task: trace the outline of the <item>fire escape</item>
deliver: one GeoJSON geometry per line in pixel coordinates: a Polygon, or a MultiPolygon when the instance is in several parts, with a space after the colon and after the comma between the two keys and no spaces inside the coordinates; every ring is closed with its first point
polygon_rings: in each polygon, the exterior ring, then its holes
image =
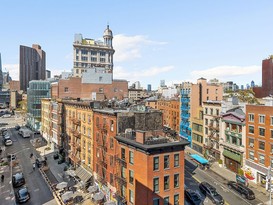
{"type": "Polygon", "coordinates": [[[98,159],[98,163],[100,167],[99,177],[99,181],[103,184],[107,184],[107,178],[106,174],[107,168],[107,125],[105,124],[101,124],[103,125],[99,125],[98,129],[99,129],[101,134],[101,138],[99,139],[97,143],[98,143],[98,147],[100,151],[100,156],[98,159]]]}
{"type": "Polygon", "coordinates": [[[126,190],[127,184],[127,183],[125,175],[125,170],[127,167],[127,163],[125,157],[125,153],[121,153],[121,158],[118,153],[117,155],[116,153],[115,157],[116,169],[114,177],[115,177],[115,186],[117,190],[116,191],[116,199],[122,203],[123,204],[127,204],[126,197],[126,191],[123,190],[123,186],[126,190]]]}
{"type": "Polygon", "coordinates": [[[219,144],[219,121],[220,117],[218,116],[214,116],[212,120],[210,121],[209,126],[209,133],[208,137],[207,148],[209,151],[213,149],[216,144],[220,145],[219,144]]]}
{"type": "Polygon", "coordinates": [[[180,119],[181,117],[180,128],[180,135],[187,139],[191,144],[191,136],[190,119],[190,101],[189,90],[182,89],[181,92],[181,104],[180,108],[181,114],[180,119]]]}
{"type": "Polygon", "coordinates": [[[74,163],[75,165],[80,163],[80,159],[81,145],[81,140],[80,142],[81,137],[80,130],[81,120],[76,117],[71,117],[72,125],[72,129],[70,130],[72,135],[71,134],[70,141],[70,148],[71,146],[70,158],[74,163]]]}

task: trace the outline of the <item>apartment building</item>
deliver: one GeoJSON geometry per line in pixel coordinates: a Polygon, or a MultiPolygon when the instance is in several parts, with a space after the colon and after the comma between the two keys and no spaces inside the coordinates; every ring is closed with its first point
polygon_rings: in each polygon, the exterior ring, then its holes
{"type": "Polygon", "coordinates": [[[221,158],[226,168],[238,174],[240,168],[244,166],[245,154],[245,143],[246,139],[245,126],[245,113],[239,106],[228,110],[226,112],[221,114],[220,135],[220,152],[222,153],[221,158]]]}
{"type": "Polygon", "coordinates": [[[272,112],[273,114],[272,98],[268,98],[267,104],[263,105],[246,105],[246,157],[244,171],[247,178],[255,183],[259,184],[264,187],[266,183],[266,178],[268,171],[269,166],[273,167],[273,119],[272,112]]]}
{"type": "Polygon", "coordinates": [[[219,145],[220,137],[220,122],[221,102],[217,101],[204,101],[203,104],[203,111],[204,115],[203,119],[204,133],[203,137],[204,139],[204,154],[209,157],[212,157],[217,160],[220,159],[221,154],[220,151],[220,143],[219,145]]]}
{"type": "Polygon", "coordinates": [[[83,38],[81,34],[75,34],[73,46],[73,76],[78,77],[82,77],[82,74],[86,72],[89,69],[95,67],[105,68],[105,73],[109,73],[113,76],[113,55],[115,51],[113,48],[112,43],[113,35],[112,31],[109,27],[108,25],[104,32],[103,37],[103,42],[99,40],[96,40],[88,38],[83,38]]]}
{"type": "Polygon", "coordinates": [[[179,122],[180,108],[180,104],[179,99],[174,99],[166,100],[162,99],[157,101],[157,109],[161,110],[163,114],[163,125],[174,130],[178,133],[179,133],[179,126],[180,120],[179,122]]]}

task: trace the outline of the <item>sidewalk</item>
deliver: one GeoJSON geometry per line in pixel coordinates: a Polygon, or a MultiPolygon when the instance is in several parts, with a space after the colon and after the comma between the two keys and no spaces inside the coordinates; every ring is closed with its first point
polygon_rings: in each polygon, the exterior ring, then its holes
{"type": "MultiPolygon", "coordinates": [[[[211,164],[210,169],[212,171],[219,176],[228,181],[236,181],[236,174],[233,172],[223,167],[218,166],[218,162],[215,162],[211,164]]],[[[249,181],[249,187],[255,194],[256,198],[267,204],[269,201],[269,192],[266,191],[265,188],[262,187],[257,184],[253,183],[254,182],[249,181]]],[[[185,148],[185,153],[189,153],[198,154],[201,156],[203,155],[199,153],[192,149],[188,147],[185,148]]],[[[273,197],[273,194],[272,195],[273,197]]]]}

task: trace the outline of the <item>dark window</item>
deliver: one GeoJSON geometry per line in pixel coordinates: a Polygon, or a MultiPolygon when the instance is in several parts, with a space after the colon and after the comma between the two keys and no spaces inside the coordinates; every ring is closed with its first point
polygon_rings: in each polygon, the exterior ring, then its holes
{"type": "Polygon", "coordinates": [[[259,135],[261,136],[265,136],[265,129],[263,128],[259,128],[259,135]]]}
{"type": "Polygon", "coordinates": [[[133,151],[129,151],[129,162],[130,164],[134,164],[134,155],[133,151]]]}
{"type": "Polygon", "coordinates": [[[179,174],[174,174],[174,188],[178,188],[179,186],[179,174]]]}
{"type": "Polygon", "coordinates": [[[153,163],[154,165],[154,171],[159,170],[159,157],[154,157],[153,163]]]}
{"type": "Polygon", "coordinates": [[[249,133],[254,134],[254,127],[253,126],[249,126],[249,133]]]}
{"type": "Polygon", "coordinates": [[[174,197],[174,205],[179,205],[179,194],[175,194],[174,197]]]}
{"type": "Polygon", "coordinates": [[[159,190],[159,178],[154,178],[153,181],[153,190],[154,192],[158,192],[159,190]]]}
{"type": "Polygon", "coordinates": [[[179,167],[179,154],[174,154],[174,167],[179,167]]]}
{"type": "Polygon", "coordinates": [[[164,190],[168,190],[169,188],[169,176],[164,176],[164,190]]]}
{"type": "Polygon", "coordinates": [[[168,169],[169,167],[169,155],[165,155],[164,158],[164,169],[168,169]]]}
{"type": "Polygon", "coordinates": [[[164,205],[169,205],[169,197],[165,197],[164,200],[164,205]]]}
{"type": "Polygon", "coordinates": [[[121,148],[121,159],[124,160],[125,160],[125,149],[123,148],[121,148]]]}
{"type": "Polygon", "coordinates": [[[153,199],[153,205],[159,205],[159,199],[157,198],[155,199],[153,199]]]}
{"type": "Polygon", "coordinates": [[[265,142],[263,141],[259,141],[259,149],[264,150],[265,150],[265,142]]]}
{"type": "Polygon", "coordinates": [[[134,172],[131,170],[129,170],[129,183],[133,184],[134,180],[134,172]]]}

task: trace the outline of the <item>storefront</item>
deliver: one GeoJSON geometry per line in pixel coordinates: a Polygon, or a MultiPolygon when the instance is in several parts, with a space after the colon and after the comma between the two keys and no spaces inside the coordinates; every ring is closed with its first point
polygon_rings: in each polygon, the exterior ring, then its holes
{"type": "Polygon", "coordinates": [[[241,168],[242,156],[241,154],[235,152],[229,151],[231,150],[224,149],[223,153],[224,159],[224,163],[227,169],[228,169],[235,173],[238,173],[240,168],[241,168]]]}

